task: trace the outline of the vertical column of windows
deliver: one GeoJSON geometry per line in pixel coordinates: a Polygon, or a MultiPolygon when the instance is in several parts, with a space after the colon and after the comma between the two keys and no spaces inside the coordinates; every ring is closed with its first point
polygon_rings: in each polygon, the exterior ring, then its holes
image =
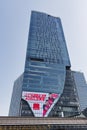
{"type": "Polygon", "coordinates": [[[34,26],[33,26],[37,32],[38,33],[35,33],[39,35],[33,35],[34,38],[35,36],[36,41],[38,41],[38,45],[36,42],[36,45],[37,46],[34,46],[32,43],[32,47],[35,49],[35,48],[36,47],[36,52],[35,50],[33,50],[34,51],[30,50],[31,53],[29,54],[33,54],[36,53],[35,55],[38,57],[43,57],[41,58],[47,59],[48,57],[48,61],[55,62],[59,61],[60,60],[62,59],[59,59],[60,55],[60,54],[57,50],[58,46],[56,46],[56,42],[59,42],[55,40],[57,39],[57,37],[56,33],[55,29],[56,31],[56,26],[54,25],[56,25],[52,18],[48,18],[46,15],[44,19],[43,15],[41,16],[40,17],[38,16],[37,15],[36,20],[34,26]],[[52,48],[54,48],[55,52],[55,53],[52,52],[52,48]],[[38,23],[38,27],[37,25],[38,23]],[[53,29],[52,27],[53,25],[53,29]]]}

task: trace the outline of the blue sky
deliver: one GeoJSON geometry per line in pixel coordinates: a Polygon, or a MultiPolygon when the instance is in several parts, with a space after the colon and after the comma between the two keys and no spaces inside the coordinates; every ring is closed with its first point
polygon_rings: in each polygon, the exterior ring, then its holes
{"type": "Polygon", "coordinates": [[[61,18],[64,32],[69,54],[71,60],[72,70],[75,70],[83,72],[87,81],[87,62],[86,58],[87,52],[87,0],[43,0],[45,1],[39,0],[0,0],[0,116],[7,116],[8,114],[12,91],[14,82],[17,78],[24,70],[27,43],[29,28],[29,26],[31,10],[34,10],[44,12],[54,16],[59,17],[61,18]]]}

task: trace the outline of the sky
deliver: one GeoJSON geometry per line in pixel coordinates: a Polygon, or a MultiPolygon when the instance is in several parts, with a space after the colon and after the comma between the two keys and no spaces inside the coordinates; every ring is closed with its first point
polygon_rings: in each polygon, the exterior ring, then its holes
{"type": "Polygon", "coordinates": [[[31,10],[35,10],[37,11],[44,12],[53,16],[60,17],[62,22],[63,29],[65,36],[67,46],[71,62],[71,69],[74,70],[83,72],[86,80],[87,80],[87,62],[86,58],[87,54],[87,0],[0,0],[0,116],[7,116],[8,114],[11,98],[14,81],[21,75],[24,70],[26,52],[28,36],[30,20],[31,10]]]}

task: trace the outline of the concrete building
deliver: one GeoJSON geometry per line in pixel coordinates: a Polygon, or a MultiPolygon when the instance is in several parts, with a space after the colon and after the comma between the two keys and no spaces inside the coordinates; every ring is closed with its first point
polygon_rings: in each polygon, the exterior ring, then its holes
{"type": "Polygon", "coordinates": [[[31,118],[25,117],[26,118],[22,117],[0,117],[0,130],[87,130],[87,119],[81,118],[80,119],[76,118],[43,118],[45,117],[41,118],[33,118],[35,117],[31,118]]]}

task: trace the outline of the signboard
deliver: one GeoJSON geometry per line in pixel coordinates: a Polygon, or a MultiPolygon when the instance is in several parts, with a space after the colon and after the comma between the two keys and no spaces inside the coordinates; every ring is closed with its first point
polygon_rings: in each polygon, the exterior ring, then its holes
{"type": "Polygon", "coordinates": [[[59,98],[59,94],[53,93],[46,93],[32,92],[23,91],[22,96],[22,97],[26,102],[27,100],[27,102],[31,108],[32,112],[33,112],[35,117],[47,117],[49,113],[55,104],[58,100],[59,98]]]}

